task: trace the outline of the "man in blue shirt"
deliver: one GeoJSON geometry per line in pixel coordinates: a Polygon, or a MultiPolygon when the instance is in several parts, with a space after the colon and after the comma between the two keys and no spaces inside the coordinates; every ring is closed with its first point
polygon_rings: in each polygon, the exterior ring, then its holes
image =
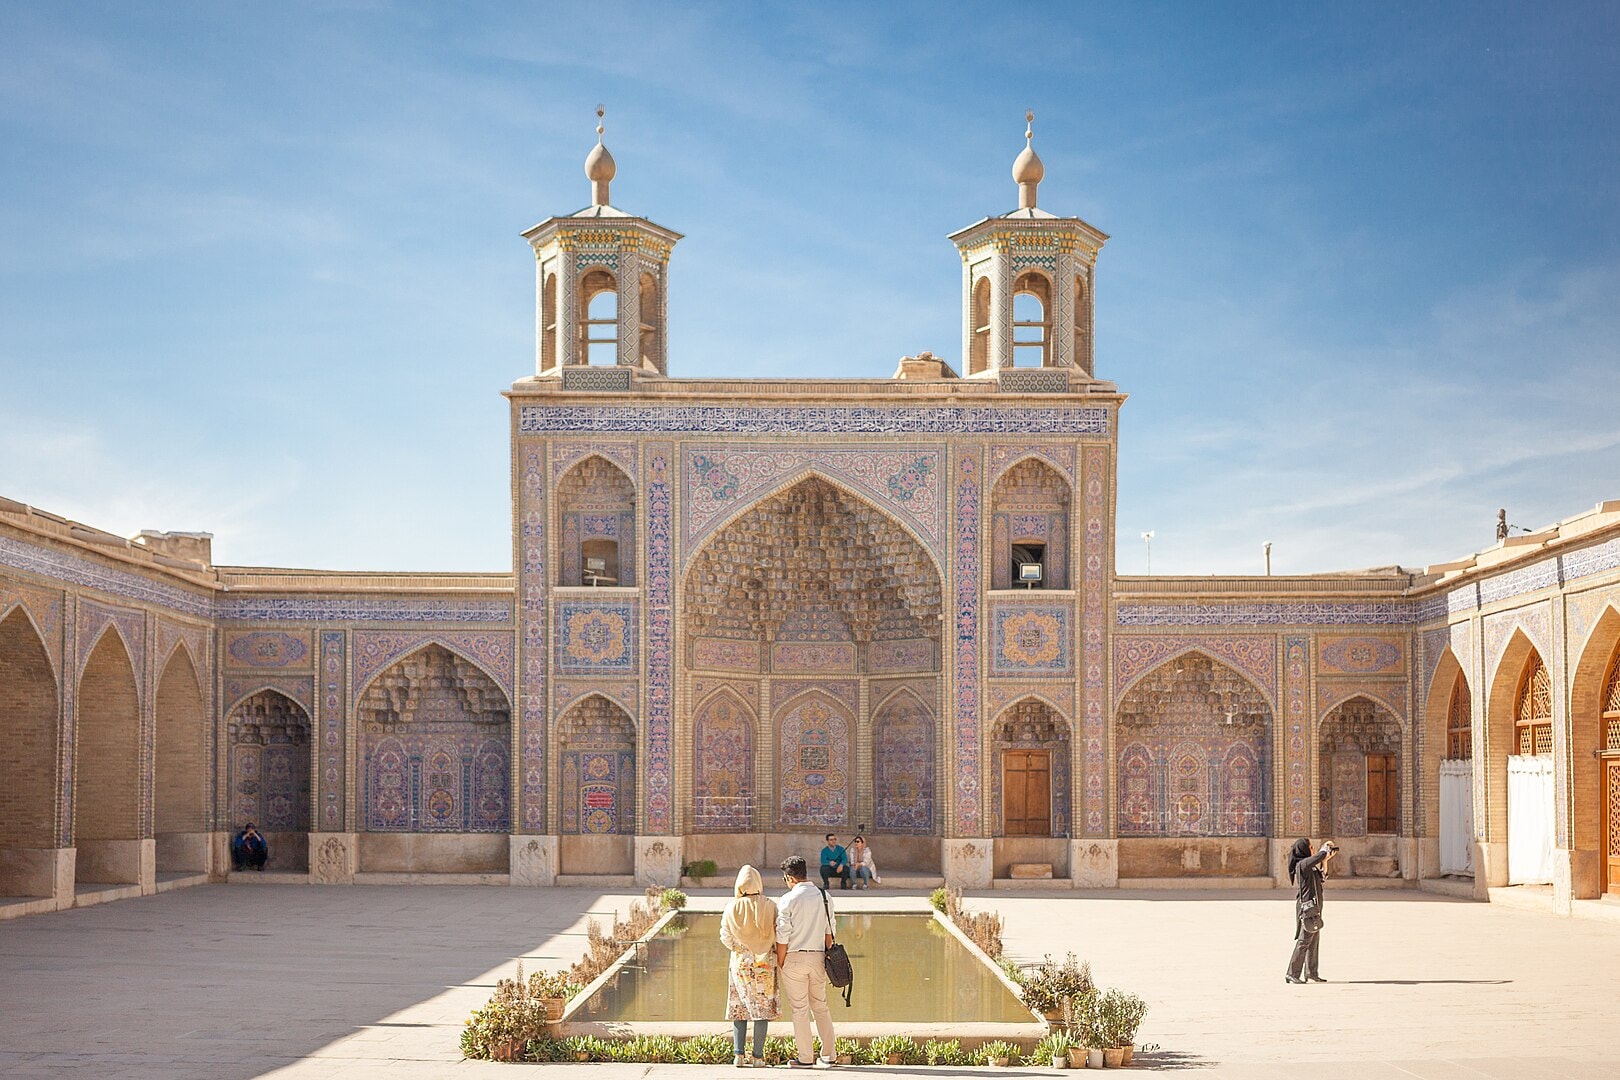
{"type": "Polygon", "coordinates": [[[848,890],[851,878],[846,849],[837,843],[835,834],[826,834],[826,844],[820,854],[820,871],[824,889],[830,887],[830,878],[837,877],[841,880],[841,888],[848,890]]]}

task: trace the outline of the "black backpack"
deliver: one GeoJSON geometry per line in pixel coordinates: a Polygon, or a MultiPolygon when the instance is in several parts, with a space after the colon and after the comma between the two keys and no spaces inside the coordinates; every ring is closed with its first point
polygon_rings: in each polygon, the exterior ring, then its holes
{"type": "MultiPolygon", "coordinates": [[[[833,987],[842,989],[846,1008],[851,1006],[853,978],[853,970],[850,958],[845,947],[835,941],[826,948],[824,956],[824,968],[828,981],[833,987]]],[[[827,919],[827,934],[834,935],[834,925],[830,912],[830,906],[826,892],[823,888],[824,911],[827,919]]]]}

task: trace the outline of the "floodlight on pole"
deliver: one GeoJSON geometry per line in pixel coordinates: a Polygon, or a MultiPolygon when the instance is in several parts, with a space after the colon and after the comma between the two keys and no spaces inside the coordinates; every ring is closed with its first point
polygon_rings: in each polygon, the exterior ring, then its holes
{"type": "Polygon", "coordinates": [[[1155,530],[1149,530],[1141,533],[1141,536],[1145,543],[1147,560],[1147,574],[1152,575],[1151,553],[1152,547],[1152,541],[1155,535],[1155,530]]]}

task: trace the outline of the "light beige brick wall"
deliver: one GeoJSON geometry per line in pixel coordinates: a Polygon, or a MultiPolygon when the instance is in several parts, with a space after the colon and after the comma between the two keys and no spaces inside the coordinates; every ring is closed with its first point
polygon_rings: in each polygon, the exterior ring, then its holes
{"type": "Polygon", "coordinates": [[[207,828],[208,725],[202,689],[188,654],[183,648],[172,653],[159,683],[156,698],[155,833],[200,832],[207,828]]]}
{"type": "Polygon", "coordinates": [[[136,676],[120,636],[110,628],[101,638],[85,665],[77,700],[75,811],[75,840],[139,839],[139,765],[140,723],[136,676]]]}
{"type": "Polygon", "coordinates": [[[54,848],[58,695],[56,682],[49,658],[30,621],[18,608],[0,624],[0,779],[0,848],[54,848]]]}

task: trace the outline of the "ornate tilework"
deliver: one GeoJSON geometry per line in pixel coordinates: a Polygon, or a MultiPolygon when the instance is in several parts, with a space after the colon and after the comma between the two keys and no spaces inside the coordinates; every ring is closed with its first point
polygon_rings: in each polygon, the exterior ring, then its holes
{"type": "Polygon", "coordinates": [[[437,644],[479,666],[510,696],[513,690],[513,668],[512,637],[510,632],[418,631],[354,631],[354,684],[357,696],[363,693],[375,676],[397,660],[430,644],[437,644]]]}
{"type": "Polygon", "coordinates": [[[276,622],[381,623],[422,622],[437,623],[511,625],[511,604],[505,599],[483,600],[443,600],[427,598],[331,598],[309,597],[258,597],[237,595],[220,599],[215,615],[221,622],[276,622]]]}
{"type": "Polygon", "coordinates": [[[693,641],[693,666],[698,669],[747,672],[759,672],[761,664],[760,643],[752,640],[741,640],[737,641],[711,638],[698,638],[693,641]]]}
{"type": "Polygon", "coordinates": [[[873,720],[873,784],[875,803],[873,827],[887,833],[929,833],[934,829],[935,767],[934,717],[923,701],[907,690],[894,694],[878,708],[873,720]]]}
{"type": "Polygon", "coordinates": [[[1284,761],[1284,834],[1296,836],[1307,835],[1311,830],[1309,776],[1310,757],[1307,734],[1309,718],[1307,712],[1309,639],[1304,636],[1288,636],[1283,640],[1284,761]]]}
{"type": "Polygon", "coordinates": [[[1553,661],[1550,610],[1547,602],[1541,602],[1534,605],[1486,616],[1483,622],[1487,682],[1493,677],[1507,644],[1515,630],[1522,630],[1541,655],[1543,662],[1550,665],[1553,661]]]}
{"type": "Polygon", "coordinates": [[[1596,589],[1571,596],[1567,600],[1567,613],[1570,655],[1578,657],[1583,653],[1591,632],[1601,618],[1605,610],[1611,606],[1620,611],[1620,585],[1596,589]]]}
{"type": "Polygon", "coordinates": [[[305,709],[277,693],[259,692],[231,707],[226,728],[228,766],[226,824],[233,829],[254,821],[262,831],[306,831],[309,827],[309,718],[305,709]]]}
{"type": "Polygon", "coordinates": [[[225,635],[225,651],[229,667],[256,669],[305,668],[309,666],[310,646],[308,633],[292,634],[280,631],[227,631],[225,635]]]}
{"type": "Polygon", "coordinates": [[[780,706],[776,717],[778,753],[779,825],[784,828],[814,826],[839,827],[850,824],[851,780],[850,758],[853,716],[844,703],[817,687],[794,697],[780,706]]]}
{"type": "Polygon", "coordinates": [[[637,640],[639,617],[636,601],[630,599],[602,600],[570,600],[559,601],[556,606],[557,616],[555,623],[558,673],[571,676],[595,674],[616,675],[633,675],[637,669],[637,640]]]}
{"type": "Polygon", "coordinates": [[[1320,665],[1324,670],[1352,674],[1369,674],[1385,672],[1401,672],[1403,665],[1403,648],[1401,639],[1358,636],[1323,640],[1320,649],[1320,665]]]}
{"type": "Polygon", "coordinates": [[[138,697],[143,703],[146,698],[146,622],[143,612],[108,606],[81,597],[77,607],[76,635],[79,643],[79,669],[77,675],[82,677],[83,669],[106,627],[110,624],[115,627],[126,649],[134,672],[138,697]]]}
{"type": "Polygon", "coordinates": [[[1407,687],[1404,681],[1378,681],[1339,678],[1335,679],[1319,679],[1317,685],[1317,713],[1321,717],[1343,702],[1357,696],[1367,697],[1385,706],[1398,722],[1405,716],[1407,709],[1404,698],[1407,687]]]}
{"type": "Polygon", "coordinates": [[[1560,567],[1558,557],[1546,559],[1506,573],[1484,578],[1477,582],[1479,603],[1483,605],[1558,585],[1560,578],[1560,567]]]}
{"type": "Polygon", "coordinates": [[[320,635],[320,677],[318,773],[317,784],[319,803],[316,828],[323,831],[343,831],[345,823],[346,763],[345,758],[346,698],[345,685],[346,663],[346,634],[342,631],[323,631],[320,635]]]}
{"type": "Polygon", "coordinates": [[[52,550],[8,537],[0,537],[0,565],[64,582],[95,589],[108,594],[165,608],[194,617],[206,618],[214,615],[214,601],[209,593],[192,591],[161,581],[107,566],[72,553],[52,550]]]}
{"type": "Polygon", "coordinates": [[[1013,676],[1034,674],[1067,675],[1072,671],[1071,608],[1065,603],[1016,603],[997,601],[991,604],[991,675],[1013,676]]]}
{"type": "Polygon", "coordinates": [[[1082,492],[1083,550],[1081,603],[1082,671],[1085,694],[1083,836],[1106,836],[1105,738],[1108,701],[1105,668],[1106,583],[1108,567],[1110,537],[1107,526],[1107,490],[1110,471],[1110,447],[1103,445],[1087,445],[1083,452],[1083,485],[1082,492]]]}
{"type": "Polygon", "coordinates": [[[1561,577],[1566,581],[1612,570],[1620,566],[1620,537],[1561,556],[1561,577]]]}
{"type": "Polygon", "coordinates": [[[1075,689],[1073,684],[1067,681],[1012,681],[993,679],[987,683],[985,691],[986,715],[997,716],[1008,703],[1032,697],[1047,703],[1063,715],[1066,720],[1075,714],[1075,689]]]}
{"type": "Polygon", "coordinates": [[[559,713],[590,694],[600,695],[618,704],[628,712],[639,709],[639,681],[628,679],[588,678],[584,679],[559,680],[554,683],[555,709],[559,713]]]}
{"type": "Polygon", "coordinates": [[[1004,835],[1005,822],[1003,789],[1004,753],[1010,750],[1048,750],[1050,821],[1049,836],[1066,838],[1071,832],[1071,759],[1071,734],[1068,722],[1042,701],[1025,698],[997,716],[991,729],[990,803],[993,835],[1004,835]]]}
{"type": "Polygon", "coordinates": [[[1427,702],[1429,689],[1440,660],[1449,644],[1451,630],[1447,625],[1423,631],[1419,638],[1422,655],[1421,664],[1416,667],[1420,683],[1417,698],[1420,705],[1427,702]]]}
{"type": "MultiPolygon", "coordinates": [[[[646,781],[645,828],[649,834],[665,835],[673,832],[673,691],[674,687],[673,588],[674,561],[673,448],[669,443],[653,443],[646,448],[648,465],[647,502],[647,646],[646,781]]],[[[635,430],[633,425],[619,430],[635,430]]]]}
{"type": "MultiPolygon", "coordinates": [[[[57,814],[57,841],[59,848],[73,845],[73,811],[75,783],[76,698],[77,678],[66,675],[78,671],[79,642],[75,634],[64,634],[61,688],[62,707],[60,715],[58,757],[62,779],[59,788],[57,814]]],[[[77,626],[77,599],[69,593],[64,599],[64,618],[69,626],[77,626]]]]}
{"type": "Polygon", "coordinates": [[[772,670],[782,672],[820,672],[833,673],[852,672],[855,668],[855,646],[851,644],[828,642],[789,642],[772,645],[772,670]]]}
{"type": "Polygon", "coordinates": [[[944,450],[874,446],[853,448],[819,447],[809,450],[780,446],[762,450],[702,445],[682,447],[683,560],[690,559],[708,536],[738,512],[767,494],[790,486],[810,473],[819,473],[854,490],[912,527],[925,545],[937,551],[944,529],[940,482],[944,450]]]}
{"type": "Polygon", "coordinates": [[[7,581],[0,581],[0,619],[4,618],[14,605],[19,605],[28,613],[41,637],[43,645],[57,674],[62,674],[62,637],[63,601],[60,592],[42,590],[7,581]]]}
{"type": "Polygon", "coordinates": [[[1028,457],[1037,456],[1059,468],[1073,481],[1077,474],[1077,444],[1068,442],[1060,444],[994,444],[989,448],[990,482],[994,483],[1010,468],[1028,457]]]}
{"type": "Polygon", "coordinates": [[[755,723],[751,708],[730,688],[714,690],[696,709],[693,724],[692,826],[699,832],[746,832],[753,828],[755,792],[754,769],[755,723]]]}
{"type": "Polygon", "coordinates": [[[699,434],[780,435],[798,433],[852,434],[1068,434],[1106,436],[1112,433],[1111,410],[1106,407],[1025,407],[1015,410],[993,407],[859,407],[825,406],[803,407],[692,406],[553,406],[527,405],[520,408],[519,431],[524,434],[647,432],[661,434],[699,434]]]}
{"type": "Polygon", "coordinates": [[[1276,639],[1270,635],[1180,635],[1165,637],[1140,637],[1117,635],[1113,638],[1114,654],[1114,686],[1116,698],[1122,697],[1134,682],[1148,671],[1181,654],[1195,651],[1205,653],[1250,676],[1274,705],[1277,699],[1276,639]]]}
{"type": "Polygon", "coordinates": [[[296,702],[307,714],[313,710],[314,680],[309,676],[285,675],[234,675],[226,678],[223,683],[225,708],[224,713],[228,716],[245,699],[266,690],[273,690],[296,702]]]}
{"type": "Polygon", "coordinates": [[[165,617],[159,617],[156,621],[155,635],[156,647],[154,655],[159,671],[163,669],[174,649],[184,643],[193,662],[206,699],[211,696],[212,679],[208,677],[209,672],[208,627],[177,623],[165,617]]]}
{"type": "Polygon", "coordinates": [[[1230,626],[1357,625],[1411,625],[1418,621],[1418,608],[1408,601],[1344,602],[1311,601],[1228,604],[1178,603],[1121,603],[1116,606],[1116,624],[1120,626],[1168,626],[1175,627],[1230,626]]]}
{"type": "Polygon", "coordinates": [[[739,696],[747,704],[749,711],[757,714],[759,699],[759,684],[757,680],[749,679],[717,679],[700,677],[692,680],[692,699],[701,701],[717,690],[724,688],[739,696]]]}
{"type": "Polygon", "coordinates": [[[523,833],[543,833],[546,823],[547,680],[549,659],[547,651],[546,503],[545,499],[544,446],[520,441],[517,449],[518,489],[518,600],[521,617],[522,693],[520,698],[519,729],[521,794],[519,801],[523,833]]]}
{"type": "Polygon", "coordinates": [[[937,662],[935,642],[925,639],[912,639],[891,641],[873,641],[867,647],[867,670],[872,673],[924,672],[935,671],[937,662]]]}
{"type": "Polygon", "coordinates": [[[975,448],[961,448],[956,465],[955,498],[955,550],[953,574],[957,615],[953,662],[954,720],[954,772],[953,811],[955,835],[971,837],[982,835],[983,823],[981,796],[981,685],[980,681],[981,527],[983,479],[982,454],[975,448]]]}
{"type": "Polygon", "coordinates": [[[635,443],[629,442],[594,441],[582,442],[572,442],[565,440],[556,440],[551,443],[551,475],[554,483],[579,462],[593,455],[600,456],[617,466],[634,484],[639,472],[635,443]]]}

